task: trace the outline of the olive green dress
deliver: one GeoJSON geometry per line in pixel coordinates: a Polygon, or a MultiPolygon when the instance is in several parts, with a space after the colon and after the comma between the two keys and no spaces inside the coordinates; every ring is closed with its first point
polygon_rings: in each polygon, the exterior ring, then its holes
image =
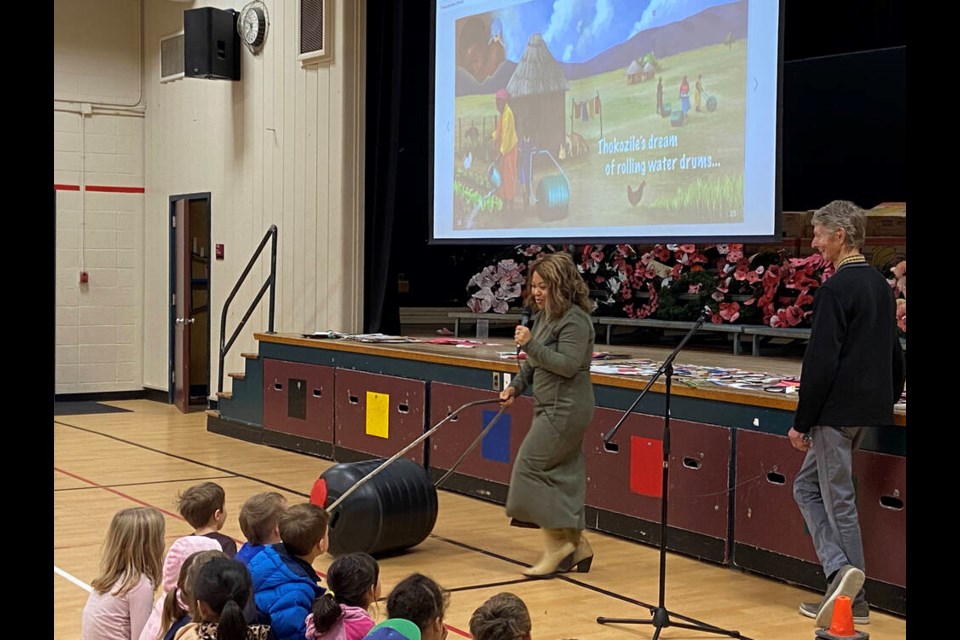
{"type": "Polygon", "coordinates": [[[533,523],[547,529],[585,528],[584,504],[585,500],[586,470],[583,437],[594,413],[595,399],[589,371],[592,358],[595,334],[591,317],[579,307],[571,307],[560,319],[550,320],[543,311],[534,315],[531,339],[523,348],[527,356],[511,385],[519,395],[531,387],[534,404],[534,415],[530,429],[522,443],[513,467],[506,505],[506,515],[521,521],[533,523]]]}

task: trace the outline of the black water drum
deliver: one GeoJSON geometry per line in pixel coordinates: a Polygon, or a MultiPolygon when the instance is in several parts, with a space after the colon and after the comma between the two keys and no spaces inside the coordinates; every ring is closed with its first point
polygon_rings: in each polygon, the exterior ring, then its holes
{"type": "MultiPolygon", "coordinates": [[[[425,469],[414,461],[404,458],[399,458],[349,496],[333,511],[329,528],[329,553],[336,556],[352,552],[365,552],[374,555],[399,551],[418,545],[431,533],[437,520],[438,508],[437,492],[425,469]]],[[[317,482],[325,484],[326,494],[324,506],[330,505],[351,487],[382,464],[383,458],[353,463],[340,463],[326,470],[317,482]]]]}

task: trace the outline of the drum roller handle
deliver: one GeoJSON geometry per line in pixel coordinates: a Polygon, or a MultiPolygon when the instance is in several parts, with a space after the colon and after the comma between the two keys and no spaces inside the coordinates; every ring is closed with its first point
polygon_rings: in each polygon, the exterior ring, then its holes
{"type": "MultiPolygon", "coordinates": [[[[467,408],[484,404],[500,402],[499,397],[490,399],[479,400],[466,403],[455,410],[429,430],[414,440],[350,487],[326,509],[329,513],[354,492],[408,451],[438,430],[441,426],[467,408]]],[[[505,407],[502,407],[500,411],[486,428],[488,429],[502,413],[505,407]]],[[[468,450],[472,449],[479,440],[479,437],[468,450]]]]}

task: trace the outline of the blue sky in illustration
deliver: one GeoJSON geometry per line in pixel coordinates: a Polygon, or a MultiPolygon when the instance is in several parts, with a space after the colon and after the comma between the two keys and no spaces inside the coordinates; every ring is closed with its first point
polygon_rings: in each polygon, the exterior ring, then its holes
{"type": "Polygon", "coordinates": [[[517,62],[522,54],[530,34],[540,31],[555,58],[564,62],[584,62],[609,48],[620,44],[640,31],[682,20],[709,7],[731,3],[739,0],[535,0],[493,12],[495,20],[491,31],[503,30],[507,59],[517,62]]]}

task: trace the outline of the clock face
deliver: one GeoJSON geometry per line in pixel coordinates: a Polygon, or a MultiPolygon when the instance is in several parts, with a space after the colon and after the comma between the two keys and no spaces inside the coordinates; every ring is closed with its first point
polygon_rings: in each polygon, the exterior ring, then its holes
{"type": "Polygon", "coordinates": [[[251,8],[242,14],[241,31],[244,42],[248,45],[253,46],[259,46],[264,41],[265,23],[265,17],[261,9],[257,8],[251,8]]]}

